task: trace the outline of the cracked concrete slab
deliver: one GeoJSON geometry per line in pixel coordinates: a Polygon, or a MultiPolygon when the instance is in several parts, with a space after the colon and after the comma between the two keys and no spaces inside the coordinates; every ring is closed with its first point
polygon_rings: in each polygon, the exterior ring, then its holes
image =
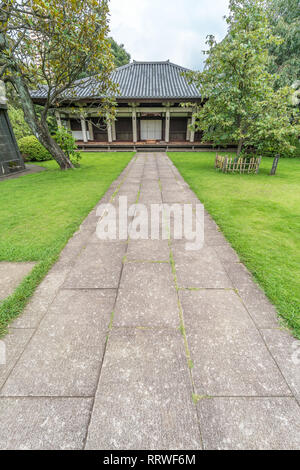
{"type": "Polygon", "coordinates": [[[6,345],[3,349],[0,344],[0,350],[5,352],[0,357],[0,391],[1,389],[22,353],[34,332],[34,329],[13,329],[11,328],[6,336],[2,340],[2,344],[6,345]]]}
{"type": "Polygon", "coordinates": [[[128,245],[128,249],[126,257],[127,261],[157,261],[169,262],[170,258],[170,250],[169,245],[167,240],[138,240],[136,241],[130,240],[128,245]]]}
{"type": "Polygon", "coordinates": [[[185,242],[177,241],[171,244],[174,258],[177,277],[178,286],[188,288],[232,288],[232,284],[224,268],[214,250],[210,247],[205,246],[199,251],[187,251],[186,249],[185,242]]]}
{"type": "Polygon", "coordinates": [[[224,246],[214,246],[214,250],[222,263],[226,266],[229,263],[239,263],[240,261],[238,256],[234,249],[228,244],[224,246]]]}
{"type": "Polygon", "coordinates": [[[86,445],[86,449],[116,450],[201,449],[201,442],[196,411],[192,398],[192,389],[186,364],[183,340],[179,332],[153,330],[114,330],[109,340],[95,402],[86,445]]]}
{"type": "Polygon", "coordinates": [[[173,276],[171,268],[169,264],[149,263],[125,263],[115,309],[114,326],[139,327],[167,327],[178,328],[180,323],[179,318],[178,300],[173,281],[173,276]]]}
{"type": "Polygon", "coordinates": [[[64,288],[117,288],[119,283],[120,275],[122,267],[122,261],[125,253],[126,245],[122,243],[107,242],[103,241],[103,242],[89,244],[80,254],[76,261],[75,265],[69,274],[64,284],[64,288]]]}
{"type": "Polygon", "coordinates": [[[0,450],[81,450],[84,445],[84,441],[89,420],[92,403],[92,399],[70,398],[58,398],[54,399],[44,398],[0,398],[0,450]]]}
{"type": "Polygon", "coordinates": [[[252,277],[246,268],[242,263],[228,263],[226,266],[226,271],[234,286],[238,291],[245,305],[251,316],[259,328],[276,328],[278,325],[278,316],[275,308],[266,297],[264,293],[254,281],[252,277]]]}
{"type": "Polygon", "coordinates": [[[298,450],[300,445],[300,409],[295,399],[286,397],[276,398],[217,398],[200,400],[197,406],[199,410],[203,441],[205,450],[298,450]]]}
{"type": "Polygon", "coordinates": [[[115,300],[115,293],[96,290],[92,291],[78,290],[61,290],[47,313],[1,392],[5,396],[92,396],[95,391],[99,371],[103,356],[109,324],[115,300]]]}
{"type": "Polygon", "coordinates": [[[282,329],[264,329],[262,332],[263,337],[269,349],[287,382],[293,392],[295,397],[300,401],[300,341],[292,336],[290,332],[282,329]]]}
{"type": "Polygon", "coordinates": [[[180,297],[185,323],[188,342],[194,366],[192,372],[198,395],[221,396],[285,396],[291,393],[283,377],[260,335],[236,293],[231,290],[203,290],[199,291],[180,291],[180,297]]]}
{"type": "Polygon", "coordinates": [[[57,292],[62,285],[68,273],[68,269],[58,270],[54,267],[48,274],[38,287],[35,292],[34,296],[30,300],[23,312],[11,325],[15,328],[36,328],[47,311],[50,305],[54,299],[57,292]]]}

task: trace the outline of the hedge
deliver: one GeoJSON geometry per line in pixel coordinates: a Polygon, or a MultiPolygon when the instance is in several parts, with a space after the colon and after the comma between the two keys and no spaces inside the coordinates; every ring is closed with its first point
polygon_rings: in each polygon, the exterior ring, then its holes
{"type": "Polygon", "coordinates": [[[45,147],[41,144],[35,136],[31,135],[31,136],[24,137],[18,140],[18,145],[21,153],[25,161],[44,161],[51,160],[52,158],[51,154],[47,151],[45,147]]]}

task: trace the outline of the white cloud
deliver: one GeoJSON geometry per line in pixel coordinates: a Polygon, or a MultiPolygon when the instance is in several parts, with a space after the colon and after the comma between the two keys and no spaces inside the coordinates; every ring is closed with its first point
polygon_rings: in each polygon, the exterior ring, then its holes
{"type": "Polygon", "coordinates": [[[229,0],[110,0],[111,20],[111,33],[115,40],[124,44],[134,60],[147,61],[165,60],[169,59],[180,65],[195,69],[200,69],[203,62],[203,56],[202,52],[206,47],[205,43],[207,35],[214,34],[218,40],[222,39],[226,33],[226,24],[223,18],[228,11],[229,0]]]}

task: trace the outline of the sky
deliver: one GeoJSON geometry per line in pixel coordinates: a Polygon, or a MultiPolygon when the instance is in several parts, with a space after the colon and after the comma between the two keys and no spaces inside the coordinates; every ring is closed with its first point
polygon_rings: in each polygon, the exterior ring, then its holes
{"type": "Polygon", "coordinates": [[[143,61],[161,61],[168,60],[179,65],[195,70],[202,70],[204,56],[202,51],[208,48],[205,43],[207,35],[212,34],[220,41],[226,34],[226,23],[223,17],[228,13],[229,0],[110,0],[110,9],[111,15],[110,24],[112,37],[119,43],[123,43],[126,49],[131,55],[132,60],[143,61]]]}

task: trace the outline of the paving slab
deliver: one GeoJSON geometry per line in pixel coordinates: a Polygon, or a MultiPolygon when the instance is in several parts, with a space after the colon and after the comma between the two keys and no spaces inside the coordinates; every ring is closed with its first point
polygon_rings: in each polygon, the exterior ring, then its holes
{"type": "Polygon", "coordinates": [[[36,290],[33,296],[30,300],[22,314],[12,323],[12,328],[36,328],[47,311],[55,296],[59,289],[62,285],[68,273],[69,269],[61,270],[56,270],[55,266],[48,274],[36,290]]]}
{"type": "Polygon", "coordinates": [[[174,192],[179,191],[183,189],[182,185],[174,178],[172,179],[165,178],[161,178],[160,181],[161,186],[163,191],[167,190],[173,193],[174,192]]]}
{"type": "Polygon", "coordinates": [[[149,169],[149,170],[145,168],[144,175],[144,176],[146,175],[148,179],[157,179],[158,181],[158,172],[154,170],[149,169]]]}
{"type": "Polygon", "coordinates": [[[86,445],[86,449],[117,450],[142,450],[201,449],[201,443],[195,406],[192,400],[192,389],[186,364],[183,340],[179,332],[174,331],[130,330],[114,330],[109,340],[96,397],[86,445]]]}
{"type": "Polygon", "coordinates": [[[162,190],[163,202],[166,203],[171,204],[176,203],[187,204],[191,203],[195,201],[196,197],[192,192],[189,192],[185,190],[181,190],[177,191],[176,190],[170,191],[169,191],[165,189],[162,190]]]}
{"type": "Polygon", "coordinates": [[[217,398],[200,400],[197,405],[199,410],[204,450],[299,450],[300,444],[300,409],[294,398],[280,397],[282,398],[217,398]]]}
{"type": "Polygon", "coordinates": [[[115,292],[89,291],[80,290],[70,291],[60,291],[52,305],[0,393],[5,396],[90,396],[94,395],[105,346],[109,323],[115,300],[115,292]]]}
{"type": "Polygon", "coordinates": [[[129,176],[126,178],[126,182],[128,183],[139,184],[140,186],[140,181],[141,181],[140,177],[133,177],[129,176]]]}
{"type": "Polygon", "coordinates": [[[84,441],[89,420],[92,403],[92,399],[70,398],[53,399],[45,398],[0,398],[0,450],[81,450],[84,445],[84,441]]]}
{"type": "Polygon", "coordinates": [[[90,232],[95,230],[98,220],[97,212],[97,208],[94,208],[86,218],[81,225],[79,229],[82,233],[82,231],[86,231],[90,232]]]}
{"type": "Polygon", "coordinates": [[[126,180],[122,185],[119,191],[120,194],[122,192],[127,193],[127,192],[134,193],[138,193],[140,188],[140,184],[139,182],[135,183],[129,182],[126,180]]]}
{"type": "Polygon", "coordinates": [[[86,245],[88,241],[88,237],[87,236],[88,234],[85,230],[85,235],[84,239],[86,240],[85,244],[82,242],[77,242],[73,241],[69,242],[61,252],[58,260],[52,268],[52,273],[60,270],[64,271],[72,268],[75,264],[77,258],[86,245]]]}
{"type": "Polygon", "coordinates": [[[150,191],[160,189],[158,177],[152,179],[147,177],[141,179],[141,189],[150,191]]]}
{"type": "Polygon", "coordinates": [[[167,240],[138,240],[136,241],[130,240],[128,246],[128,250],[126,256],[127,261],[160,261],[169,262],[170,258],[170,248],[167,240]]]}
{"type": "Polygon", "coordinates": [[[244,265],[240,263],[228,263],[226,266],[226,270],[234,286],[238,291],[249,313],[259,328],[274,328],[278,327],[278,316],[275,307],[270,302],[260,288],[254,281],[251,275],[244,265]]]}
{"type": "Polygon", "coordinates": [[[200,291],[181,291],[180,295],[189,347],[194,365],[192,372],[198,395],[221,396],[280,396],[291,395],[290,390],[264,342],[236,293],[230,290],[202,290],[200,291]]]}
{"type": "Polygon", "coordinates": [[[226,248],[230,247],[229,243],[221,232],[217,230],[213,230],[205,228],[204,230],[204,234],[205,244],[208,246],[216,247],[223,246],[226,248]]]}
{"type": "Polygon", "coordinates": [[[172,270],[169,264],[151,263],[126,263],[124,267],[116,304],[115,311],[114,326],[119,327],[124,326],[129,327],[167,327],[178,328],[180,323],[179,318],[178,300],[176,291],[174,285],[172,270]]]}
{"type": "Polygon", "coordinates": [[[161,168],[158,173],[160,178],[167,178],[174,179],[175,177],[175,176],[172,170],[167,168],[161,168]]]}
{"type": "Polygon", "coordinates": [[[2,353],[0,357],[0,390],[16,363],[26,346],[34,332],[34,329],[10,329],[8,334],[3,338],[1,340],[0,346],[0,350],[2,353]],[[3,343],[5,349],[3,350],[3,343]],[[3,356],[3,352],[4,350],[4,358],[3,356]]]}
{"type": "Polygon", "coordinates": [[[0,302],[6,298],[13,294],[14,291],[26,276],[31,272],[34,267],[36,263],[28,262],[0,262],[0,302]]]}
{"type": "Polygon", "coordinates": [[[239,258],[235,250],[228,244],[227,245],[221,246],[214,246],[214,250],[217,254],[217,255],[220,260],[225,266],[229,263],[236,263],[240,262],[239,258]]]}
{"type": "Polygon", "coordinates": [[[146,198],[148,198],[150,203],[153,203],[159,196],[161,200],[161,193],[160,189],[157,184],[157,188],[151,188],[147,189],[142,187],[140,192],[139,201],[141,197],[146,198]]]}
{"type": "Polygon", "coordinates": [[[139,202],[141,204],[160,204],[162,203],[162,199],[160,191],[156,191],[158,192],[141,192],[138,203],[139,202]]]}
{"type": "Polygon", "coordinates": [[[192,208],[192,219],[189,223],[189,226],[185,226],[185,213],[184,209],[182,205],[177,203],[173,203],[171,204],[164,204],[164,221],[169,230],[169,236],[170,240],[176,240],[185,242],[194,242],[196,237],[196,230],[200,226],[199,238],[201,238],[204,245],[203,228],[203,221],[196,216],[196,205],[192,203],[188,205],[192,208]],[[187,229],[192,230],[192,234],[187,239],[187,229]]]}
{"type": "Polygon", "coordinates": [[[76,248],[79,245],[83,246],[85,243],[86,245],[89,235],[85,230],[81,230],[79,229],[78,231],[73,234],[73,235],[69,240],[65,248],[73,246],[76,248]]]}
{"type": "Polygon", "coordinates": [[[273,356],[293,393],[300,403],[300,341],[292,336],[290,332],[282,329],[270,329],[268,330],[262,330],[262,334],[269,350],[273,356]]]}
{"type": "Polygon", "coordinates": [[[172,250],[175,264],[178,286],[188,288],[232,288],[232,284],[221,262],[215,252],[211,247],[204,246],[200,251],[186,251],[186,242],[176,241],[172,243],[172,250]]]}
{"type": "Polygon", "coordinates": [[[120,275],[122,267],[122,261],[125,253],[126,247],[125,243],[104,242],[89,244],[81,253],[77,259],[76,264],[70,272],[67,279],[64,284],[64,288],[117,288],[119,283],[120,275]]]}
{"type": "Polygon", "coordinates": [[[204,213],[205,229],[208,230],[220,230],[217,224],[216,223],[207,211],[204,208],[204,213]]]}

